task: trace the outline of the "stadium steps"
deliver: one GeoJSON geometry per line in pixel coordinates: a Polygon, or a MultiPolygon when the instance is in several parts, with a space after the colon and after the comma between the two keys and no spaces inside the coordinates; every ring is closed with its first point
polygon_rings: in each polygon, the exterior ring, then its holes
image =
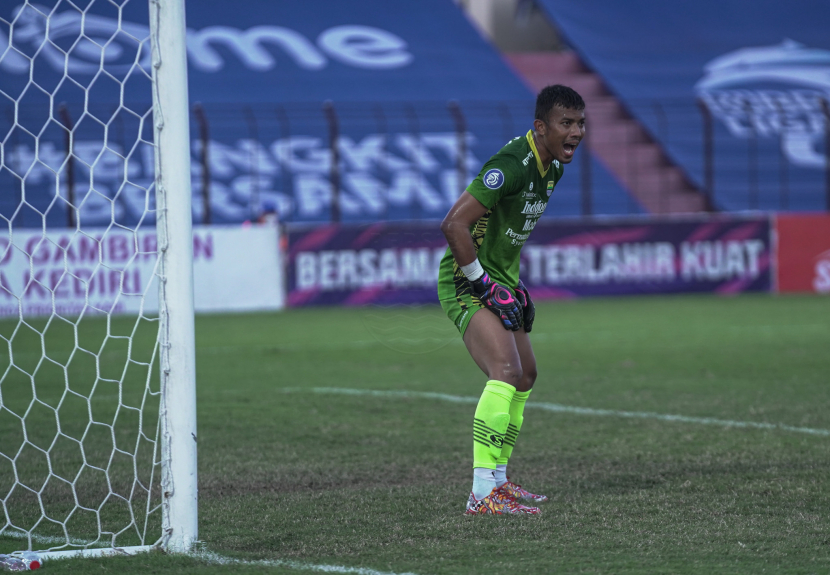
{"type": "Polygon", "coordinates": [[[670,159],[661,147],[608,89],[601,78],[586,67],[574,52],[541,52],[537,53],[509,53],[504,55],[534,92],[550,84],[563,84],[574,88],[586,101],[586,114],[589,124],[586,140],[594,155],[648,212],[658,214],[712,211],[706,197],[670,159]]]}

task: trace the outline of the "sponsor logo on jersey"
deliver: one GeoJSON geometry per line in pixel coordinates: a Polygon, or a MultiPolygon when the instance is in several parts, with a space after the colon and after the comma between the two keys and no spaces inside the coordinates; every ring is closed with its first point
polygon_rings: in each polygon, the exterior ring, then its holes
{"type": "Polygon", "coordinates": [[[524,158],[522,162],[524,166],[527,166],[531,158],[533,158],[533,153],[531,150],[525,158],[524,158]]]}
{"type": "Polygon", "coordinates": [[[824,169],[826,159],[823,150],[825,123],[821,102],[830,90],[830,50],[813,48],[787,38],[778,45],[742,48],[717,57],[704,66],[704,74],[694,87],[714,116],[726,126],[733,137],[743,139],[764,138],[781,138],[782,149],[789,161],[796,165],[809,168],[824,169]]]}
{"type": "Polygon", "coordinates": [[[512,228],[508,228],[508,230],[504,234],[515,240],[517,240],[524,241],[528,239],[529,235],[530,234],[519,234],[513,231],[512,228]]]}
{"type": "Polygon", "coordinates": [[[509,229],[504,234],[511,238],[511,245],[518,246],[522,246],[529,237],[529,233],[520,234],[512,230],[512,228],[507,228],[509,229]]]}
{"type": "Polygon", "coordinates": [[[534,203],[528,202],[526,201],[521,213],[527,215],[538,215],[544,212],[546,206],[546,202],[539,200],[534,203]]]}
{"type": "Polygon", "coordinates": [[[548,197],[550,197],[552,194],[554,187],[554,182],[551,181],[547,183],[547,187],[546,192],[548,197]]]}
{"type": "Polygon", "coordinates": [[[533,182],[532,181],[529,185],[529,190],[532,191],[534,186],[533,182]]]}
{"type": "Polygon", "coordinates": [[[535,198],[536,196],[536,194],[534,192],[526,191],[522,193],[522,197],[526,199],[535,198]]]}
{"type": "Polygon", "coordinates": [[[504,176],[500,169],[492,169],[484,174],[483,178],[483,182],[486,187],[494,190],[499,188],[503,185],[504,181],[504,176]]]}
{"type": "Polygon", "coordinates": [[[532,231],[535,227],[539,220],[537,219],[532,219],[528,218],[525,222],[524,226],[523,227],[523,231],[532,231]]]}

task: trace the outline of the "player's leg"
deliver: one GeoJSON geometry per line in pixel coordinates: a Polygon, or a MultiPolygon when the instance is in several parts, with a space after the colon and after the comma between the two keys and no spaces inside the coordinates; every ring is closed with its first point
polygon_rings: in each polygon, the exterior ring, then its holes
{"type": "Polygon", "coordinates": [[[464,333],[463,340],[472,358],[482,371],[487,375],[488,379],[500,381],[507,384],[515,390],[522,382],[523,374],[521,359],[516,343],[514,332],[505,329],[500,319],[487,309],[479,309],[472,316],[464,333]]]}
{"type": "Polygon", "coordinates": [[[459,330],[472,357],[488,377],[488,382],[477,406],[474,423],[474,474],[473,491],[468,500],[466,514],[489,513],[538,513],[538,509],[519,505],[513,497],[496,487],[494,472],[509,421],[509,406],[515,390],[521,379],[521,365],[512,332],[505,330],[500,320],[491,312],[483,308],[467,294],[461,293],[453,297],[439,300],[448,317],[459,330]]]}
{"type": "Polygon", "coordinates": [[[493,493],[497,488],[494,474],[504,443],[510,420],[510,406],[517,386],[521,385],[523,374],[521,360],[513,333],[504,329],[501,320],[488,310],[480,309],[474,313],[467,326],[463,338],[470,355],[486,375],[488,380],[476,409],[474,423],[474,479],[471,499],[468,503],[468,513],[476,512],[482,501],[492,499],[502,504],[509,501],[510,507],[499,512],[514,512],[535,513],[539,510],[515,505],[511,497],[499,502],[500,492],[493,493]]]}
{"type": "Polygon", "coordinates": [[[531,493],[512,482],[508,481],[507,466],[523,423],[523,414],[525,406],[537,376],[537,370],[536,361],[529,335],[522,329],[512,334],[513,335],[522,366],[522,376],[517,386],[517,390],[512,397],[509,412],[510,419],[503,446],[494,474],[498,487],[504,486],[515,498],[537,503],[547,501],[547,496],[531,493]]]}
{"type": "Polygon", "coordinates": [[[463,336],[464,343],[473,359],[488,379],[477,406],[474,418],[474,472],[473,495],[479,500],[489,494],[491,490],[497,487],[494,472],[502,450],[510,419],[509,408],[518,385],[522,378],[521,361],[512,332],[504,329],[501,320],[488,310],[480,308],[471,318],[463,336]]]}

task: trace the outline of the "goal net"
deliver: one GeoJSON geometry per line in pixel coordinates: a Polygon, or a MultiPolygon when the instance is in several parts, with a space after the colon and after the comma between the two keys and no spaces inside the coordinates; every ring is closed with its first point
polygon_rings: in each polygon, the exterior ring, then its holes
{"type": "Polygon", "coordinates": [[[184,0],[21,0],[0,6],[0,545],[4,548],[95,554],[102,549],[140,550],[156,546],[186,552],[196,539],[195,407],[189,153],[184,14],[184,0]]]}

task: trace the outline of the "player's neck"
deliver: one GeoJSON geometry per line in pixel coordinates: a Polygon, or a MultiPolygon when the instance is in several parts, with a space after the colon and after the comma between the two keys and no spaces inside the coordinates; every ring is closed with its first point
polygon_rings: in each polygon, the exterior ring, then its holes
{"type": "Polygon", "coordinates": [[[547,148],[538,136],[534,129],[532,133],[537,152],[539,155],[539,159],[544,169],[544,170],[548,170],[553,160],[553,154],[549,152],[547,148]]]}

